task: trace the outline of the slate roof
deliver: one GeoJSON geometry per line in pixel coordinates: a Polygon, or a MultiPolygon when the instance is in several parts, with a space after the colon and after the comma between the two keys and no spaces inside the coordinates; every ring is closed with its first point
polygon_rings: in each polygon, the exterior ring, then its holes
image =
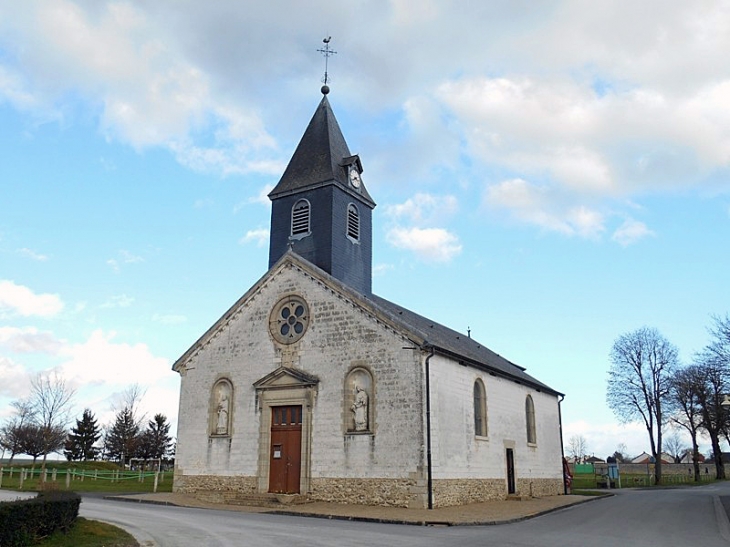
{"type": "Polygon", "coordinates": [[[349,193],[375,206],[374,202],[364,186],[357,192],[351,189],[346,179],[347,173],[343,163],[347,160],[352,161],[354,157],[350,151],[326,95],[325,95],[318,106],[279,182],[269,194],[269,198],[273,199],[306,189],[313,188],[335,183],[349,193]]]}
{"type": "Polygon", "coordinates": [[[376,306],[385,311],[408,330],[414,331],[418,336],[424,340],[424,345],[433,347],[436,351],[447,355],[466,364],[475,366],[544,391],[558,395],[564,395],[526,373],[526,369],[511,362],[470,337],[447,327],[376,295],[371,295],[370,299],[376,306]]]}

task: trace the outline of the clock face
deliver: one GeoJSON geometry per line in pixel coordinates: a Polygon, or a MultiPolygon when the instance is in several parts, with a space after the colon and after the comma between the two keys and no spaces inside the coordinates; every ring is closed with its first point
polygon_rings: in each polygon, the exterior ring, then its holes
{"type": "Polygon", "coordinates": [[[349,176],[350,180],[351,183],[354,188],[359,188],[361,183],[361,179],[359,173],[355,167],[352,167],[349,172],[349,176]]]}

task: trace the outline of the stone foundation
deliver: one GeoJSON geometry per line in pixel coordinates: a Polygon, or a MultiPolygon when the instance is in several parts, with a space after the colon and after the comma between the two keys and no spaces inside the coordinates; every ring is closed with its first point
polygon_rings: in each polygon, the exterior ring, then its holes
{"type": "Polygon", "coordinates": [[[534,497],[544,497],[564,494],[564,484],[562,479],[522,479],[518,478],[516,482],[517,492],[518,495],[534,497]]]}
{"type": "MultiPolygon", "coordinates": [[[[494,500],[502,500],[507,498],[507,485],[505,479],[438,479],[433,481],[433,499],[434,507],[442,507],[463,505],[494,500]]],[[[516,483],[517,495],[535,497],[542,497],[563,494],[563,482],[559,479],[517,479],[516,483]]]]}
{"type": "Polygon", "coordinates": [[[310,500],[337,503],[405,507],[422,507],[425,490],[425,481],[414,479],[374,479],[312,478],[311,483],[310,500]]]}
{"type": "Polygon", "coordinates": [[[232,498],[238,495],[256,495],[258,481],[256,477],[244,476],[195,475],[180,475],[176,473],[173,485],[173,491],[176,492],[193,494],[196,498],[213,503],[226,503],[232,498]]]}
{"type": "Polygon", "coordinates": [[[434,507],[442,507],[471,504],[491,500],[505,499],[506,495],[506,482],[502,479],[437,479],[433,481],[433,501],[434,507]]]}
{"type": "MultiPolygon", "coordinates": [[[[408,479],[311,478],[311,491],[305,494],[308,500],[337,503],[418,508],[425,508],[427,504],[427,491],[426,480],[414,474],[408,479]]],[[[243,496],[258,496],[258,478],[246,476],[191,475],[176,475],[172,491],[193,494],[196,498],[213,503],[230,503],[243,496]]],[[[433,497],[434,507],[456,506],[508,498],[505,479],[438,479],[433,481],[433,497]]],[[[543,497],[563,494],[563,482],[559,479],[520,479],[516,480],[517,496],[543,497]]]]}

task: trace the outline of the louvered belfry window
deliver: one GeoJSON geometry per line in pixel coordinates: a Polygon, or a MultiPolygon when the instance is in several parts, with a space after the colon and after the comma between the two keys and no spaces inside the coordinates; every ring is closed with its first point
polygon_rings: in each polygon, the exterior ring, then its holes
{"type": "Polygon", "coordinates": [[[309,234],[310,230],[310,204],[307,200],[303,199],[296,202],[292,210],[291,236],[303,236],[309,234]]]}
{"type": "Polygon", "coordinates": [[[359,237],[360,227],[359,212],[357,208],[354,204],[349,204],[347,211],[347,233],[348,237],[354,240],[358,241],[359,237]]]}

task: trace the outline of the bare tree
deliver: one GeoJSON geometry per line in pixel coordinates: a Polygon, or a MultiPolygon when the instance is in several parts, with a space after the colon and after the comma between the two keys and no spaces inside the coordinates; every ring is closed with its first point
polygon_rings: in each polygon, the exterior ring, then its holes
{"type": "Polygon", "coordinates": [[[696,363],[675,372],[670,388],[670,397],[671,421],[684,429],[689,433],[692,446],[690,450],[692,458],[695,482],[700,482],[700,472],[698,436],[703,423],[703,419],[700,395],[705,380],[701,368],[696,363]]]}
{"type": "Polygon", "coordinates": [[[711,441],[713,457],[716,469],[716,478],[725,479],[725,472],[720,445],[721,436],[728,430],[728,411],[721,405],[730,387],[730,364],[722,361],[712,352],[705,350],[696,356],[696,365],[699,370],[700,382],[697,387],[697,397],[702,419],[701,426],[707,433],[711,441]]]}
{"type": "Polygon", "coordinates": [[[730,366],[730,314],[723,317],[719,316],[713,316],[714,326],[709,329],[713,339],[707,348],[708,352],[713,355],[715,360],[725,364],[725,366],[730,366]]]}
{"type": "Polygon", "coordinates": [[[629,462],[631,458],[628,453],[628,449],[626,443],[621,442],[617,446],[613,456],[616,460],[616,461],[620,463],[629,462]]]}
{"type": "Polygon", "coordinates": [[[27,400],[17,400],[10,403],[14,410],[14,414],[0,429],[0,444],[4,450],[10,451],[10,458],[9,463],[11,464],[16,454],[23,453],[21,445],[21,433],[24,427],[34,421],[35,417],[35,412],[32,404],[27,400]]]}
{"type": "Polygon", "coordinates": [[[44,437],[42,428],[38,425],[34,423],[26,423],[23,427],[18,430],[19,448],[19,453],[27,454],[33,458],[31,473],[34,471],[35,465],[38,457],[44,453],[45,445],[44,437]]]}
{"type": "Polygon", "coordinates": [[[132,420],[137,427],[141,428],[145,417],[140,408],[142,400],[146,391],[142,389],[140,385],[135,383],[127,388],[116,396],[116,400],[112,405],[112,410],[117,414],[123,411],[127,411],[130,413],[132,420]]]}
{"type": "Polygon", "coordinates": [[[611,364],[607,388],[607,403],[619,420],[624,423],[635,421],[643,422],[649,436],[652,455],[655,460],[655,483],[660,484],[662,473],[661,459],[663,430],[666,420],[663,410],[663,405],[668,398],[670,382],[678,363],[678,352],[676,347],[667,340],[654,328],[643,327],[635,331],[622,335],[615,341],[610,354],[611,364]]]}
{"type": "Polygon", "coordinates": [[[568,454],[573,458],[576,463],[586,455],[587,451],[587,441],[583,435],[574,435],[569,438],[567,449],[568,454]]]}
{"type": "Polygon", "coordinates": [[[35,411],[37,423],[41,429],[43,441],[43,454],[42,469],[45,469],[47,454],[60,450],[63,446],[64,434],[61,438],[60,446],[57,442],[59,431],[65,431],[69,421],[69,414],[75,390],[67,386],[65,381],[57,372],[49,373],[38,374],[31,382],[31,402],[35,411]]]}
{"type": "Polygon", "coordinates": [[[664,438],[664,451],[668,454],[672,456],[675,464],[681,463],[680,462],[687,449],[685,444],[675,430],[664,438]]]}

